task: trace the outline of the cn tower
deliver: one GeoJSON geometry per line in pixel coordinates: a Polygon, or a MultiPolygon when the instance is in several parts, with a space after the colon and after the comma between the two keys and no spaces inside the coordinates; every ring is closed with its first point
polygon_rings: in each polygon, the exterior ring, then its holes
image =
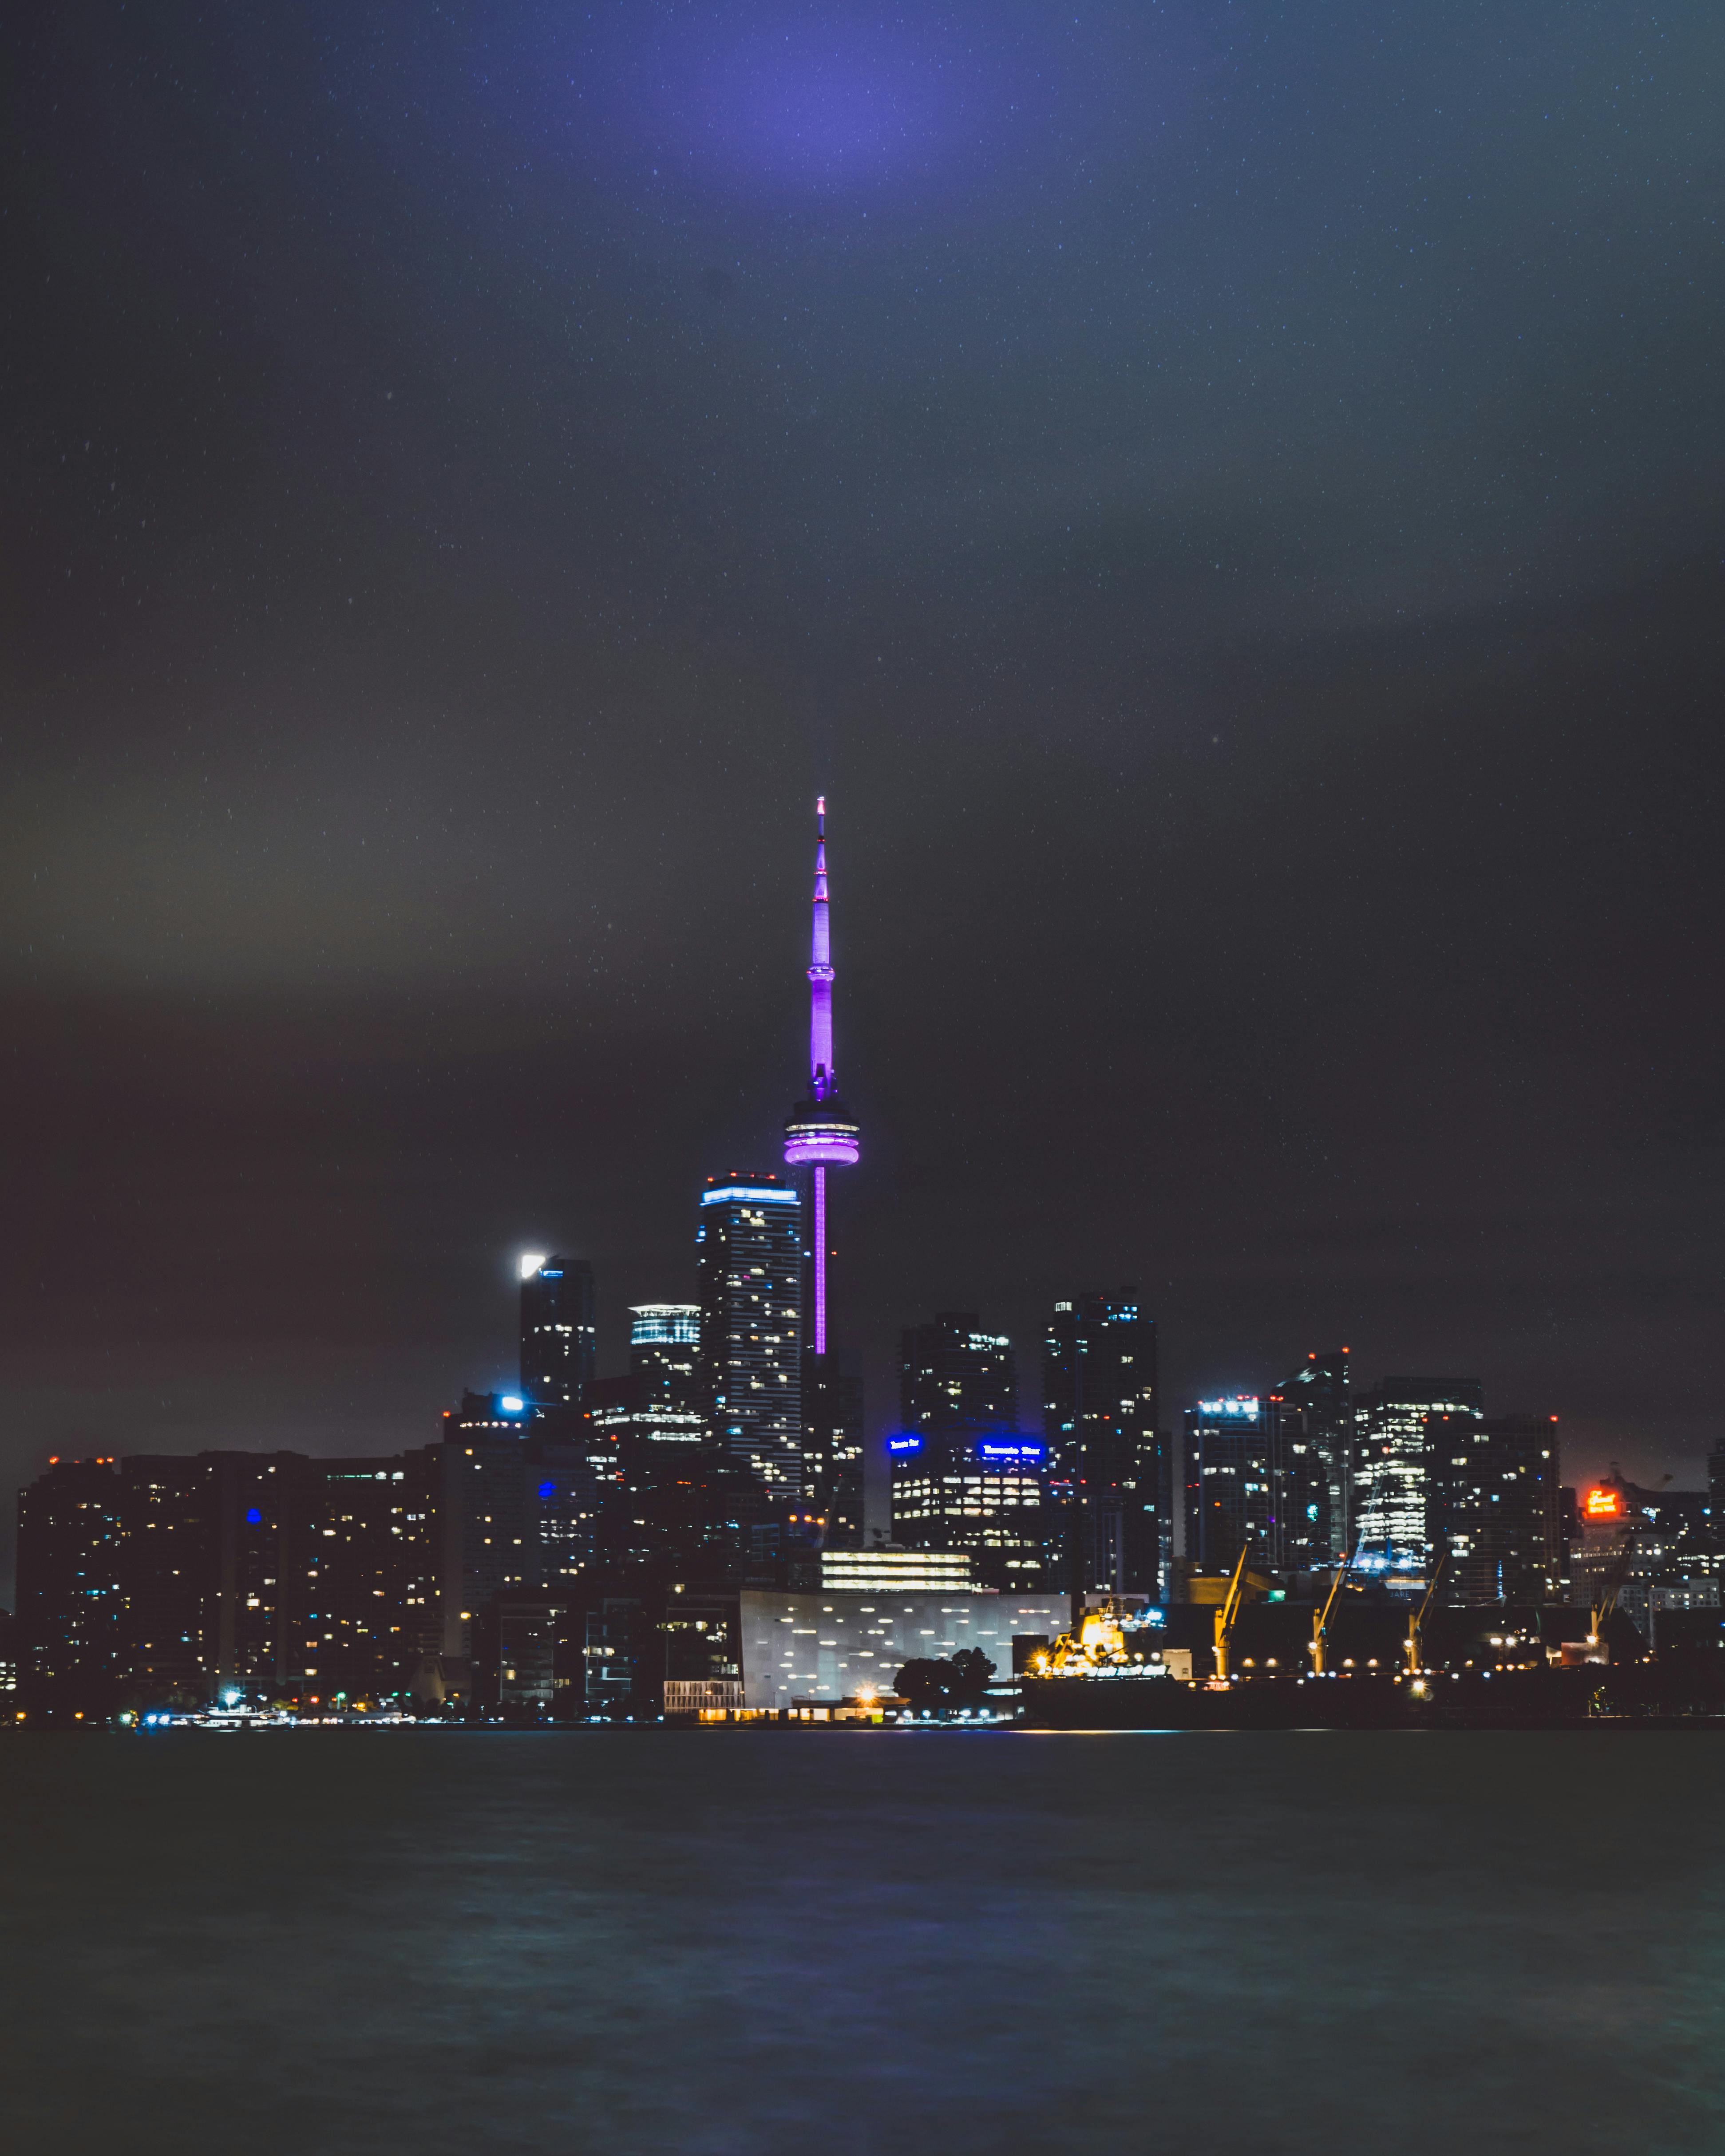
{"type": "Polygon", "coordinates": [[[811,1168],[813,1184],[813,1304],[810,1346],[814,1356],[824,1357],[827,1352],[826,1291],[827,1268],[826,1175],[828,1167],[855,1165],[860,1155],[860,1133],[837,1092],[833,1050],[832,996],[834,973],[830,957],[829,900],[824,841],[824,797],[818,798],[811,951],[808,977],[810,986],[810,1081],[808,1097],[795,1106],[785,1126],[785,1160],[788,1166],[811,1168]]]}

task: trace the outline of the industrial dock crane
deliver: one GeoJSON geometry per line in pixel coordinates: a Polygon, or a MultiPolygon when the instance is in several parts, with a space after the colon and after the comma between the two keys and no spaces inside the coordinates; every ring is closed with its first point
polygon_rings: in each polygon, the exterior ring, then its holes
{"type": "Polygon", "coordinates": [[[1410,1678],[1419,1677],[1423,1670],[1423,1628],[1425,1619],[1448,1561],[1449,1551],[1445,1548],[1440,1552],[1417,1612],[1410,1614],[1408,1636],[1404,1646],[1408,1659],[1408,1674],[1410,1678]]]}
{"type": "Polygon", "coordinates": [[[1332,1609],[1358,1553],[1358,1545],[1348,1555],[1334,1575],[1328,1594],[1315,1620],[1310,1650],[1312,1657],[1314,1674],[1321,1676],[1327,1674],[1326,1661],[1328,1641],[1328,1625],[1332,1609]]]}
{"type": "Polygon", "coordinates": [[[1227,1682],[1230,1676],[1230,1662],[1232,1632],[1243,1599],[1251,1540],[1249,1535],[1244,1543],[1230,1579],[1225,1598],[1214,1616],[1214,1660],[1217,1681],[1227,1682]]]}

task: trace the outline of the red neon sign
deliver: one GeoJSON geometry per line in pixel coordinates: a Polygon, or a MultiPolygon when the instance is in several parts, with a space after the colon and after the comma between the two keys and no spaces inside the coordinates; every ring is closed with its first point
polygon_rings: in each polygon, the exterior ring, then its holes
{"type": "Polygon", "coordinates": [[[1621,1492],[1611,1488],[1596,1486],[1587,1491],[1584,1504],[1586,1514],[1590,1518],[1615,1518],[1622,1516],[1625,1509],[1621,1492]]]}

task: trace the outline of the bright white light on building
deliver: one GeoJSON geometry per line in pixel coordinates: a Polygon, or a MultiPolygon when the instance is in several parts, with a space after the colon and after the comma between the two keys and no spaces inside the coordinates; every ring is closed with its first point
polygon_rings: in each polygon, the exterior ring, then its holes
{"type": "Polygon", "coordinates": [[[536,1254],[522,1254],[519,1259],[519,1276],[524,1282],[534,1276],[547,1261],[548,1254],[539,1253],[536,1254]]]}

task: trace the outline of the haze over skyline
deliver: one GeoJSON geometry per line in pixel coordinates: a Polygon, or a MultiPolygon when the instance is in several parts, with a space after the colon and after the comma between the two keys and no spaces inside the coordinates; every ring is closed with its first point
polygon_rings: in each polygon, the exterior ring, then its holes
{"type": "Polygon", "coordinates": [[[892,1422],[897,1328],[960,1307],[1015,1337],[1031,1416],[1040,1326],[1055,1296],[1132,1280],[1161,1324],[1166,1415],[1346,1340],[1360,1369],[1477,1374],[1492,1409],[1558,1414],[1566,1471],[1697,1480],[1721,1426],[1720,622],[1720,13],[1696,5],[939,7],[895,15],[839,6],[336,8],[165,18],[90,0],[20,9],[8,33],[6,570],[3,998],[9,1230],[0,1260],[8,1491],[53,1451],[428,1444],[459,1387],[513,1378],[514,1254],[561,1248],[598,1272],[602,1368],[620,1363],[628,1303],[691,1292],[696,1191],[709,1172],[773,1166],[805,1061],[809,814],[828,794],[843,1084],[868,1149],[834,1198],[834,1327],[866,1369],[871,1440],[892,1422]]]}

